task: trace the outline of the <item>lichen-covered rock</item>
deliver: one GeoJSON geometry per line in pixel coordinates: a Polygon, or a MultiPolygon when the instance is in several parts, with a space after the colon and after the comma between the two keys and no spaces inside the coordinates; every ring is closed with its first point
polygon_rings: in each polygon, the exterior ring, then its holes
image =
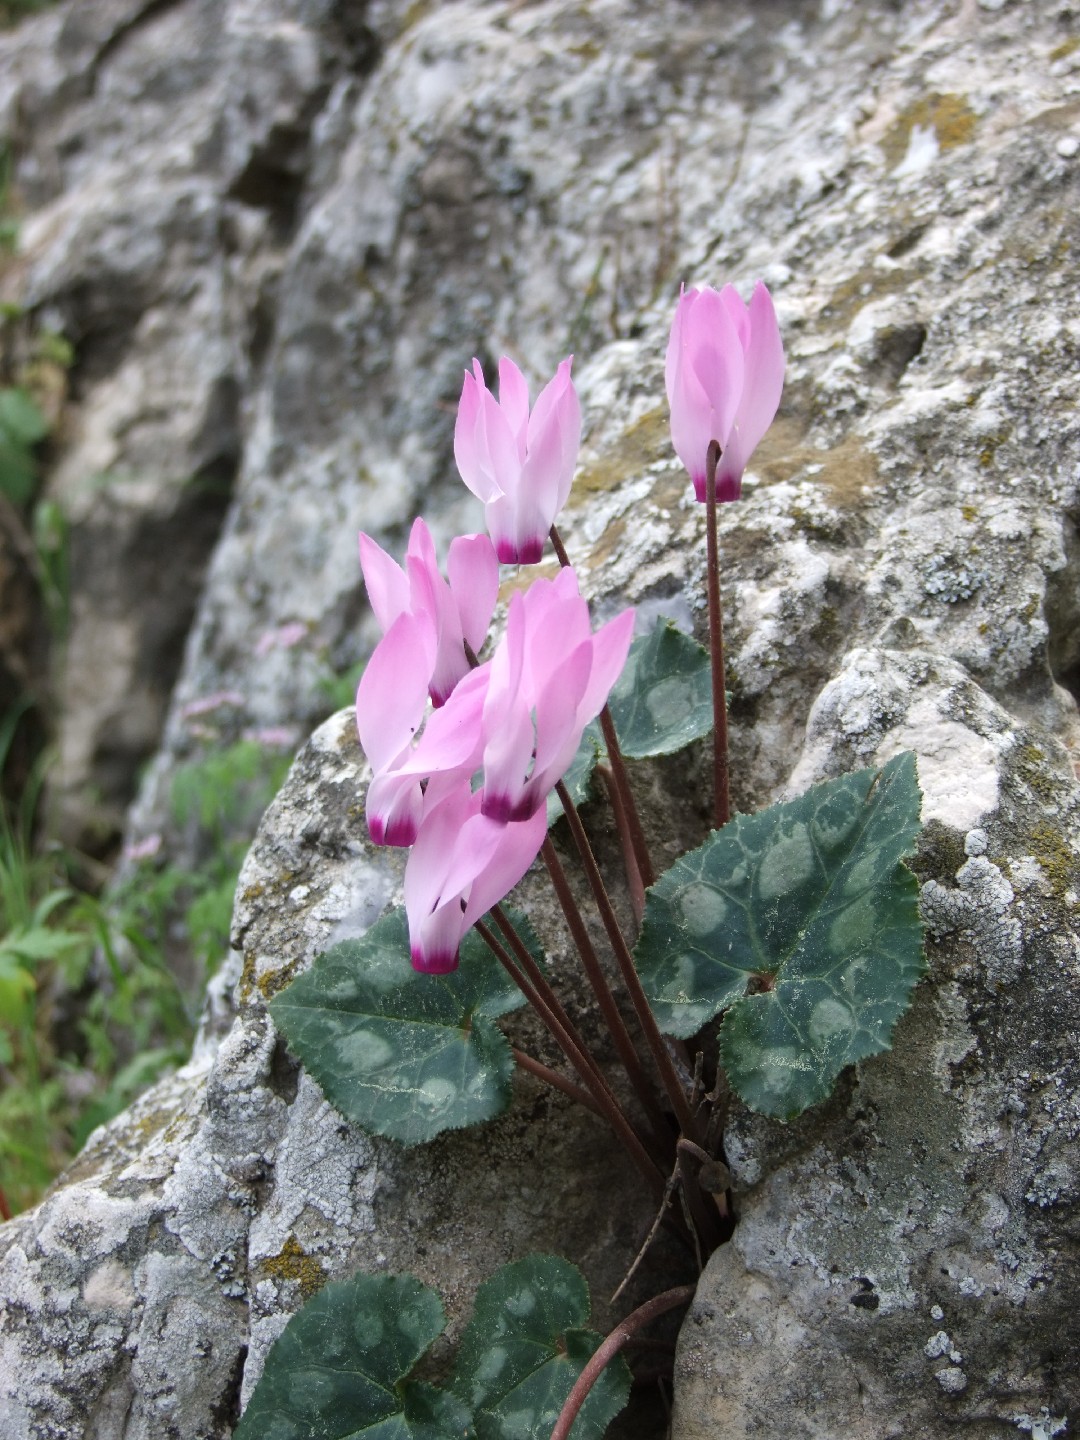
{"type": "MultiPolygon", "coordinates": [[[[931,968],[891,1052],[844,1074],[836,1097],[786,1128],[736,1109],[727,1135],[739,1228],[710,1264],[679,1344],[673,1429],[676,1440],[807,1437],[1057,1434],[1080,1421],[1075,1326],[1078,1280],[1078,802],[1080,622],[1077,215],[1078,16],[1070,3],[703,4],[679,10],[620,1],[493,7],[461,2],[433,7],[371,4],[364,19],[382,50],[318,94],[294,230],[264,247],[249,202],[236,232],[255,353],[244,373],[240,478],[190,641],[168,732],[137,823],[157,824],[170,771],[183,749],[182,704],[210,690],[236,686],[259,722],[305,719],[320,665],[360,654],[372,637],[356,591],[355,528],[396,541],[421,498],[443,533],[475,513],[448,482],[457,367],[511,348],[538,375],[574,343],[587,423],[581,472],[563,531],[601,616],[625,601],[703,629],[704,525],[667,438],[661,363],[674,281],[769,279],[790,354],[783,410],[721,520],[737,801],[743,809],[908,746],[919,754],[929,822],[917,859],[931,968]],[[309,640],[288,650],[252,640],[287,621],[304,624],[309,640]]],[[[318,731],[266,822],[240,882],[233,997],[219,984],[197,1061],[100,1134],[42,1208],[0,1230],[0,1373],[16,1436],[224,1436],[284,1319],[325,1276],[384,1263],[438,1282],[458,1315],[478,1277],[528,1245],[559,1247],[612,1283],[635,1245],[634,1189],[591,1128],[523,1085],[524,1110],[406,1157],[346,1127],[276,1042],[264,1003],[339,928],[364,926],[398,887],[398,871],[362,843],[360,761],[345,717],[318,731]],[[212,1346],[199,1377],[189,1374],[196,1339],[212,1346]]],[[[667,856],[700,837],[706,785],[693,755],[640,774],[656,847],[667,856]]],[[[89,46],[96,21],[61,7],[32,33],[89,46]]],[[[223,147],[256,194],[270,165],[258,137],[223,147]]],[[[323,35],[333,9],[298,5],[290,23],[323,35]]],[[[292,132],[269,91],[257,134],[292,132]]],[[[143,35],[191,8],[149,7],[143,35]]],[[[552,920],[536,886],[525,894],[545,932],[552,920]]],[[[288,64],[308,75],[302,41],[288,64]]]]}
{"type": "MultiPolygon", "coordinates": [[[[233,970],[216,983],[193,1062],[95,1135],[50,1200],[4,1227],[0,1244],[0,1397],[7,1440],[53,1435],[159,1440],[227,1437],[261,1372],[267,1350],[294,1311],[327,1280],[365,1270],[413,1273],[440,1291],[451,1317],[451,1340],[459,1332],[478,1283],[502,1263],[540,1249],[565,1254],[586,1270],[600,1322],[650,1220],[651,1200],[601,1124],[529,1079],[517,1083],[515,1108],[497,1122],[410,1151],[364,1136],[335,1112],[288,1054],[269,1019],[265,1002],[335,939],[362,931],[400,889],[400,858],[362,844],[358,804],[365,773],[350,712],[327,721],[306,746],[266,819],[241,876],[235,917],[233,970]],[[221,1001],[235,985],[236,1007],[221,1001]]],[[[546,1052],[527,1016],[516,1027],[532,1050],[546,1052]]],[[[646,1284],[664,1274],[653,1262],[646,1284]]]]}

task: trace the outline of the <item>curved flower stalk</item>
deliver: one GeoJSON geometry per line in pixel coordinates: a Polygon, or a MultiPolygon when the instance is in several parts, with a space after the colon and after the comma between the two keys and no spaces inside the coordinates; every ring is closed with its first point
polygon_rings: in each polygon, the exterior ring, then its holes
{"type": "Polygon", "coordinates": [[[518,367],[505,356],[499,363],[499,400],[487,388],[480,362],[474,358],[472,374],[466,371],[456,422],[454,447],[456,463],[466,486],[484,503],[486,523],[501,563],[531,564],[540,560],[550,528],[569,495],[581,436],[580,404],[570,376],[572,356],[561,362],[552,380],[544,387],[530,413],[528,387],[518,367]]]}
{"type": "Polygon", "coordinates": [[[752,453],[775,418],[783,387],[785,358],[772,299],[765,285],[758,281],[748,307],[730,283],[718,292],[711,287],[682,290],[672,325],[666,357],[666,384],[674,449],[691,476],[698,502],[706,501],[706,460],[712,441],[721,449],[716,474],[716,499],[721,502],[740,499],[742,475],[752,453]]]}

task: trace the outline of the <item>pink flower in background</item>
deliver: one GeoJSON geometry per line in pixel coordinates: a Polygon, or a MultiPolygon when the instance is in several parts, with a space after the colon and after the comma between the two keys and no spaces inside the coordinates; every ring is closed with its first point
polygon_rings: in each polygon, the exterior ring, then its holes
{"type": "Polygon", "coordinates": [[[580,597],[575,571],[565,566],[554,580],[536,580],[525,594],[512,597],[506,634],[493,656],[483,715],[484,753],[483,813],[493,819],[520,821],[535,815],[573,760],[586,725],[598,715],[626,661],[634,626],[634,611],[630,608],[593,634],[587,603],[580,597]]]}
{"type": "Polygon", "coordinates": [[[543,388],[530,414],[528,387],[518,367],[504,356],[499,365],[499,400],[488,391],[480,362],[474,358],[472,374],[466,371],[455,430],[455,459],[466,486],[484,503],[486,523],[501,563],[531,564],[541,560],[547,535],[570,491],[581,435],[580,405],[570,375],[572,357],[561,362],[553,379],[543,388]]]}
{"type": "Polygon", "coordinates": [[[440,573],[430,531],[421,517],[416,519],[410,534],[405,571],[366,534],[360,533],[360,559],[371,605],[385,636],[402,613],[412,613],[430,625],[435,645],[427,686],[434,704],[441,706],[470,666],[464,648],[466,644],[476,653],[484,643],[498,593],[498,561],[487,535],[457,536],[450,544],[447,567],[449,582],[440,573]]]}
{"type": "Polygon", "coordinates": [[[442,974],[457,968],[459,947],[468,929],[517,884],[538,854],[547,833],[546,811],[541,809],[524,822],[504,824],[487,818],[481,811],[482,795],[472,791],[468,776],[464,776],[427,809],[406,867],[404,886],[413,968],[427,973],[442,974]]]}
{"type": "Polygon", "coordinates": [[[256,642],[254,652],[256,656],[262,657],[276,649],[289,649],[300,643],[308,634],[308,627],[304,622],[295,621],[286,623],[262,633],[256,642]]]}
{"type": "Polygon", "coordinates": [[[240,708],[246,706],[246,698],[241,692],[233,690],[222,690],[187,702],[179,709],[180,718],[186,720],[207,714],[226,706],[240,708]]]}
{"type": "Polygon", "coordinates": [[[666,357],[666,385],[671,414],[672,442],[680,459],[690,474],[698,501],[706,500],[706,457],[710,443],[715,440],[722,449],[716,476],[717,500],[728,501],[740,498],[742,475],[752,453],[775,417],[783,387],[785,357],[771,296],[763,283],[758,281],[748,307],[731,284],[719,292],[710,287],[682,291],[672,325],[666,357]]]}
{"type": "Polygon", "coordinates": [[[159,832],[153,832],[139,841],[130,842],[123,847],[123,860],[138,862],[152,858],[162,849],[163,837],[159,832]]]}

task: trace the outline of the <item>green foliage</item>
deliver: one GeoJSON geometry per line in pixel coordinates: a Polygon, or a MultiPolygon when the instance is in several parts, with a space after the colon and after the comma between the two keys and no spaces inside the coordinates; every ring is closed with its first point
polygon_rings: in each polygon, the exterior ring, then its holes
{"type": "MultiPolygon", "coordinates": [[[[474,1315],[462,1342],[450,1393],[407,1377],[445,1327],[445,1315],[436,1294],[410,1276],[361,1276],[328,1285],[291,1320],[268,1354],[266,1367],[234,1435],[234,1440],[489,1440],[546,1440],[571,1386],[601,1339],[581,1326],[589,1319],[589,1303],[586,1283],[573,1266],[554,1256],[532,1256],[504,1267],[478,1290],[474,1315]]],[[[629,1396],[629,1372],[620,1358],[605,1371],[575,1423],[572,1440],[597,1440],[629,1396]]]]}
{"type": "MultiPolygon", "coordinates": [[[[626,664],[607,701],[622,752],[627,758],[642,759],[673,754],[712,730],[711,665],[707,651],[667,621],[661,620],[647,636],[637,637],[632,644],[626,664]]],[[[576,805],[587,799],[595,766],[607,759],[599,724],[594,722],[586,729],[574,760],[564,780],[576,805]]],[[[562,804],[554,793],[548,797],[548,823],[553,824],[562,814],[562,804]]]]}
{"type": "Polygon", "coordinates": [[[234,1440],[440,1440],[467,1435],[467,1418],[452,1398],[405,1377],[445,1328],[445,1313],[435,1293],[410,1276],[357,1276],[348,1281],[328,1285],[294,1316],[269,1353],[264,1373],[234,1434],[234,1440]]]}
{"type": "Polygon", "coordinates": [[[493,1019],[521,1006],[523,997],[474,931],[462,945],[460,969],[447,976],[422,975],[412,969],[405,913],[398,909],[379,919],[362,938],[344,941],[316,959],[314,966],[270,1002],[273,1019],[333,1105],[364,1129],[409,1144],[422,1143],[447,1130],[481,1122],[501,1112],[510,1101],[511,1051],[493,1019]]]}
{"type": "Polygon", "coordinates": [[[15,25],[20,21],[53,5],[57,0],[0,0],[0,28],[7,28],[15,25]]]}
{"type": "Polygon", "coordinates": [[[130,1098],[135,1079],[144,1084],[186,1056],[192,1022],[176,984],[158,954],[127,944],[126,917],[72,886],[67,857],[59,850],[36,852],[29,839],[34,793],[31,789],[20,817],[0,813],[0,1192],[13,1211],[33,1202],[92,1128],[114,1114],[130,1098]],[[62,1006],[74,1018],[62,1027],[57,1026],[57,1009],[62,1006]],[[103,957],[107,973],[98,970],[98,956],[103,957]],[[137,1066],[126,1057],[138,1054],[137,1066]]]}
{"type": "Polygon", "coordinates": [[[734,820],[673,866],[650,890],[636,956],[642,982],[662,1028],[673,1035],[689,1037],[724,1009],[720,1052],[732,1086],[753,1109],[788,1119],[826,1096],[843,1066],[889,1047],[894,1025],[924,967],[917,881],[901,862],[911,851],[919,828],[920,795],[912,753],[896,756],[881,771],[867,770],[818,785],[799,798],[734,820]]]}
{"type": "MultiPolygon", "coordinates": [[[[578,1269],[559,1257],[534,1255],[505,1266],[479,1288],[472,1318],[461,1341],[453,1384],[455,1392],[473,1411],[478,1440],[506,1440],[512,1436],[542,1437],[546,1440],[577,1377],[599,1345],[602,1337],[585,1328],[590,1314],[588,1287],[578,1269]]],[[[574,1440],[601,1435],[629,1398],[630,1374],[622,1359],[608,1365],[591,1391],[573,1428],[574,1440]]]]}
{"type": "Polygon", "coordinates": [[[212,975],[227,952],[236,881],[257,823],[280,787],[292,757],[243,739],[213,749],[177,770],[170,795],[173,821],[186,832],[190,850],[201,858],[192,866],[169,863],[159,868],[151,859],[139,865],[116,894],[116,903],[129,921],[129,929],[141,934],[151,949],[163,950],[167,935],[178,920],[193,959],[204,976],[212,975]]]}
{"type": "Polygon", "coordinates": [[[21,507],[30,500],[36,487],[37,473],[34,449],[47,434],[49,426],[39,406],[27,391],[16,387],[0,387],[0,491],[14,506],[21,507]]]}
{"type": "Polygon", "coordinates": [[[634,641],[624,669],[612,691],[609,705],[622,751],[627,758],[642,759],[675,753],[712,731],[711,664],[706,650],[667,621],[660,621],[649,634],[634,641]]]}

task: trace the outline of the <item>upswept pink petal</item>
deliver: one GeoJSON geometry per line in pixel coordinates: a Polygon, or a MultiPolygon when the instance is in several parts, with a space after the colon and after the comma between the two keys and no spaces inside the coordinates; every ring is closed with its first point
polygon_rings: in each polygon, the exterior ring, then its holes
{"type": "Polygon", "coordinates": [[[497,728],[484,728],[487,739],[483,753],[484,782],[482,808],[485,815],[494,820],[505,822],[515,817],[523,794],[530,769],[535,745],[535,729],[528,705],[521,697],[511,696],[499,716],[497,728]]]}
{"type": "Polygon", "coordinates": [[[707,396],[711,413],[709,419],[709,438],[725,446],[742,391],[744,368],[743,349],[728,305],[716,291],[707,288],[700,293],[689,315],[684,334],[684,342],[686,362],[707,396]]]}
{"type": "Polygon", "coordinates": [[[398,616],[410,607],[410,589],[408,579],[403,569],[373,540],[363,532],[359,534],[360,561],[371,608],[384,634],[388,631],[398,616]]]}
{"type": "Polygon", "coordinates": [[[536,699],[536,746],[534,771],[515,812],[517,818],[524,818],[544,803],[548,794],[568,768],[579,746],[585,723],[579,717],[581,701],[588,687],[593,658],[591,641],[577,647],[566,659],[564,677],[558,684],[549,685],[536,699]]]}
{"type": "Polygon", "coordinates": [[[435,657],[435,631],[429,620],[406,612],[398,616],[373,652],[359,683],[356,702],[357,729],[361,745],[376,773],[390,765],[411,742],[422,721],[426,706],[429,678],[435,657]]]}
{"type": "Polygon", "coordinates": [[[625,666],[634,630],[635,612],[632,608],[626,610],[599,629],[593,637],[593,657],[588,686],[577,714],[583,728],[599,714],[607,700],[611,690],[625,666]]]}
{"type": "Polygon", "coordinates": [[[755,287],[748,311],[750,334],[746,354],[742,396],[725,452],[718,467],[717,482],[739,480],[754,450],[775,418],[783,390],[785,357],[774,306],[767,288],[760,280],[755,287]]]}
{"type": "Polygon", "coordinates": [[[506,893],[527,869],[544,839],[535,826],[505,826],[486,819],[479,813],[480,793],[471,793],[467,781],[451,790],[439,805],[427,812],[405,871],[405,895],[414,968],[431,973],[445,973],[456,967],[459,945],[470,925],[506,893]]]}
{"type": "Polygon", "coordinates": [[[539,853],[547,834],[546,810],[541,806],[530,818],[500,827],[499,841],[487,865],[479,872],[470,890],[465,911],[465,923],[470,926],[510,892],[523,877],[539,853]]]}
{"type": "Polygon", "coordinates": [[[474,375],[466,374],[455,430],[455,457],[466,485],[485,503],[485,518],[499,561],[506,563],[534,563],[541,558],[548,532],[570,489],[580,441],[581,425],[580,405],[571,378],[572,356],[562,362],[529,413],[527,384],[517,366],[505,356],[500,362],[499,400],[487,390],[479,363],[474,359],[474,375]]]}
{"type": "Polygon", "coordinates": [[[449,547],[447,570],[450,589],[456,603],[464,638],[476,654],[483,646],[497,599],[499,583],[499,567],[497,555],[488,534],[476,534],[456,537],[449,547]]]}
{"type": "Polygon", "coordinates": [[[723,286],[720,292],[720,298],[726,309],[738,339],[740,347],[744,353],[749,345],[751,333],[751,323],[748,307],[733,284],[728,283],[723,286]]]}
{"type": "Polygon", "coordinates": [[[783,384],[784,356],[772,301],[765,286],[759,281],[748,307],[732,286],[681,292],[669,338],[665,371],[674,448],[691,475],[697,500],[705,501],[705,459],[710,441],[718,442],[723,450],[717,472],[717,500],[739,498],[743,469],[776,413],[783,384]]]}
{"type": "Polygon", "coordinates": [[[516,442],[518,462],[524,462],[528,439],[529,415],[529,397],[528,386],[521,371],[512,360],[504,356],[499,361],[499,404],[516,442]]]}
{"type": "Polygon", "coordinates": [[[680,297],[677,303],[669,336],[665,359],[665,377],[666,393],[670,408],[674,411],[677,399],[682,403],[679,394],[683,349],[683,333],[687,316],[699,292],[695,287],[688,291],[683,283],[680,287],[680,297]]]}
{"type": "Polygon", "coordinates": [[[490,391],[485,391],[482,396],[481,421],[484,445],[490,460],[491,473],[496,483],[499,493],[512,494],[519,479],[521,463],[518,453],[517,443],[506,416],[490,391]]]}
{"type": "Polygon", "coordinates": [[[474,361],[476,376],[466,371],[456,419],[454,445],[455,461],[463,481],[476,497],[485,503],[500,493],[493,471],[487,447],[483,416],[483,397],[487,392],[484,384],[482,368],[474,361]]]}
{"type": "Polygon", "coordinates": [[[408,756],[398,760],[394,768],[401,773],[416,776],[464,771],[469,774],[479,765],[483,749],[482,722],[490,671],[490,663],[473,670],[461,680],[445,705],[430,714],[419,741],[408,756]]]}

